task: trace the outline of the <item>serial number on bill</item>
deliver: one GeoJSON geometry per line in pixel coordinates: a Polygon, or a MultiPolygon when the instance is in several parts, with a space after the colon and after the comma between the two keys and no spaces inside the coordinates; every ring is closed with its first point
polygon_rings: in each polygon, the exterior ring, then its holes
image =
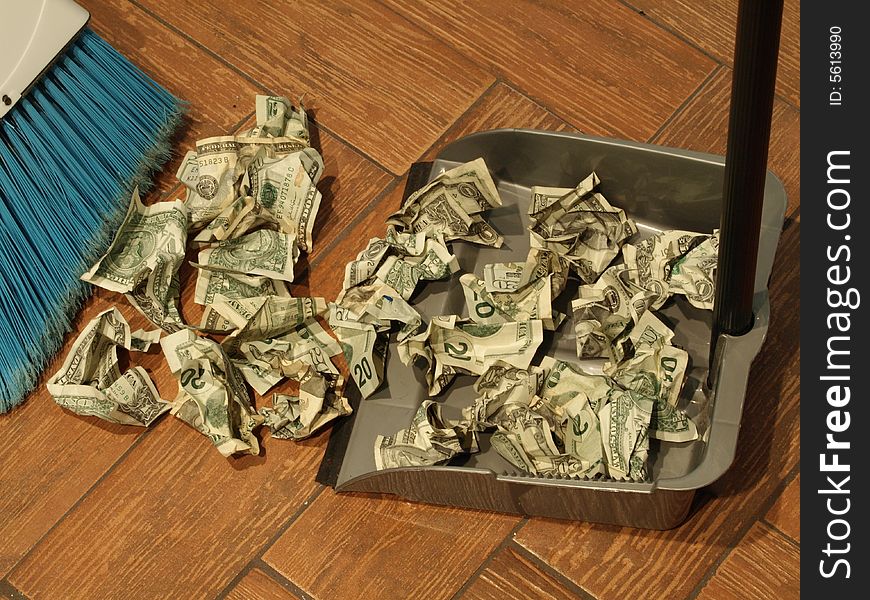
{"type": "Polygon", "coordinates": [[[829,106],[841,106],[843,98],[843,80],[842,76],[843,62],[842,27],[834,25],[829,28],[829,58],[828,77],[830,85],[829,98],[829,106]]]}

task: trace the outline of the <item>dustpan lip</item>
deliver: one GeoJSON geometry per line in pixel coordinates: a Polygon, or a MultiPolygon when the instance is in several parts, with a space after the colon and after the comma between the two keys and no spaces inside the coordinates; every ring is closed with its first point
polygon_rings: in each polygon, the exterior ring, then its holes
{"type": "Polygon", "coordinates": [[[501,136],[507,134],[542,136],[569,139],[578,139],[641,150],[647,150],[671,155],[680,158],[686,158],[715,165],[725,167],[725,156],[682,148],[614,137],[593,135],[588,133],[558,131],[530,128],[495,128],[475,132],[464,136],[449,143],[442,148],[435,160],[443,160],[445,155],[455,146],[462,143],[495,135],[501,136]]]}

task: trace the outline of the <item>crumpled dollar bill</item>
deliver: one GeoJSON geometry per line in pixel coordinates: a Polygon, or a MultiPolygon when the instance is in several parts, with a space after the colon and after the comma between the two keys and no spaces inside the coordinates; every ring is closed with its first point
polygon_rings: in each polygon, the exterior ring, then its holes
{"type": "Polygon", "coordinates": [[[341,375],[330,376],[322,374],[310,365],[300,364],[296,372],[288,374],[291,378],[299,382],[299,396],[292,396],[274,393],[271,407],[263,407],[258,411],[264,419],[263,425],[271,430],[271,434],[273,438],[298,440],[308,438],[334,419],[352,413],[348,400],[343,396],[344,380],[341,375]]]}
{"type": "Polygon", "coordinates": [[[81,279],[94,285],[112,291],[124,293],[133,306],[154,324],[169,332],[173,332],[184,326],[178,309],[179,289],[178,269],[184,259],[187,236],[187,207],[180,201],[159,202],[146,207],[141,201],[137,188],[133,191],[128,211],[107,252],[81,279]]]}
{"type": "Polygon", "coordinates": [[[520,291],[528,285],[545,277],[550,277],[551,290],[550,294],[552,298],[558,297],[564,289],[567,281],[569,269],[568,263],[555,252],[541,248],[531,247],[525,262],[493,263],[484,265],[484,279],[485,289],[491,293],[510,293],[520,291]]]}
{"type": "MultiPolygon", "coordinates": [[[[441,420],[439,427],[456,433],[456,439],[464,440],[476,432],[489,432],[491,446],[518,470],[534,475],[590,478],[604,475],[615,480],[648,481],[649,437],[674,442],[685,442],[697,439],[697,428],[677,406],[688,363],[688,353],[672,345],[673,332],[649,310],[641,318],[629,337],[629,353],[622,362],[605,364],[604,374],[588,374],[578,365],[545,357],[539,365],[519,366],[502,361],[493,362],[481,373],[474,386],[478,396],[471,405],[464,407],[461,421],[447,423],[441,420]]],[[[381,443],[385,449],[404,447],[400,461],[379,460],[378,468],[434,464],[442,462],[457,452],[439,454],[426,446],[429,437],[404,431],[399,433],[411,437],[413,442],[403,445],[393,439],[381,443]]],[[[411,430],[421,425],[416,421],[411,430]]]]}
{"type": "Polygon", "coordinates": [[[672,345],[673,332],[649,310],[641,318],[631,332],[630,339],[634,352],[633,356],[616,365],[608,365],[606,370],[620,386],[653,399],[654,409],[649,430],[650,437],[673,442],[682,442],[697,439],[698,433],[695,425],[677,405],[689,362],[688,352],[672,345]]]}
{"type": "Polygon", "coordinates": [[[313,244],[313,228],[322,198],[317,184],[324,170],[323,159],[317,150],[311,147],[307,116],[300,101],[298,109],[287,98],[271,96],[256,96],[257,124],[253,130],[232,136],[221,136],[198,140],[195,150],[186,155],[176,176],[188,189],[186,202],[193,241],[205,247],[200,253],[196,266],[200,267],[196,298],[197,303],[208,304],[215,292],[230,296],[282,294],[282,287],[266,280],[293,282],[293,271],[301,252],[311,252],[313,244]]]}
{"type": "Polygon", "coordinates": [[[261,396],[296,371],[299,364],[306,364],[315,368],[317,372],[336,374],[340,373],[329,358],[342,352],[340,347],[315,319],[319,316],[325,316],[328,307],[325,299],[317,297],[286,297],[270,296],[236,299],[217,295],[214,302],[205,308],[200,330],[228,334],[220,344],[247,382],[261,396]]]}
{"type": "Polygon", "coordinates": [[[647,310],[655,298],[649,291],[639,286],[632,278],[632,271],[623,263],[608,268],[595,283],[579,286],[578,296],[572,303],[578,357],[583,358],[606,357],[617,363],[626,354],[625,340],[633,325],[647,310]]]}
{"type": "Polygon", "coordinates": [[[387,222],[402,231],[413,233],[425,233],[428,238],[441,234],[446,241],[460,240],[498,248],[503,244],[503,238],[479,213],[501,206],[502,201],[482,157],[443,172],[407,198],[400,209],[388,218],[387,222]]]}
{"type": "Polygon", "coordinates": [[[263,417],[256,412],[240,374],[219,344],[213,340],[199,336],[188,328],[162,338],[161,345],[170,370],[179,381],[179,392],[172,404],[171,413],[210,439],[220,453],[226,457],[239,453],[257,455],[259,451],[259,442],[253,430],[263,422],[263,417]]]}
{"type": "Polygon", "coordinates": [[[538,348],[543,341],[543,323],[540,319],[491,324],[479,324],[452,316],[434,317],[424,332],[408,338],[398,345],[398,352],[403,364],[410,365],[420,356],[429,366],[426,376],[430,396],[436,396],[451,383],[457,374],[482,375],[490,366],[500,361],[518,368],[528,368],[538,348]]]}
{"type": "Polygon", "coordinates": [[[624,263],[611,266],[594,283],[580,286],[577,297],[572,303],[578,356],[582,358],[605,357],[618,362],[625,354],[624,344],[631,330],[647,310],[657,310],[674,294],[683,294],[692,305],[704,309],[713,309],[715,271],[718,254],[718,230],[711,235],[675,230],[666,230],[635,244],[627,244],[623,247],[624,263]]]}
{"type": "Polygon", "coordinates": [[[553,303],[551,275],[539,278],[532,283],[512,292],[489,292],[486,288],[486,283],[469,272],[459,278],[463,289],[470,318],[476,323],[487,324],[526,321],[532,319],[541,320],[543,326],[546,330],[555,331],[565,319],[565,315],[553,309],[553,303]]]}
{"type": "Polygon", "coordinates": [[[294,234],[264,229],[259,229],[237,238],[216,243],[207,247],[199,252],[197,265],[213,271],[223,271],[239,275],[260,276],[292,283],[294,276],[294,268],[299,255],[299,250],[294,234]]]}
{"type": "MultiPolygon", "coordinates": [[[[59,403],[81,414],[93,414],[114,422],[146,425],[167,410],[207,436],[224,456],[259,453],[255,429],[266,422],[276,438],[302,439],[351,410],[343,394],[344,380],[331,358],[343,352],[341,346],[323,326],[328,306],[323,298],[292,298],[287,284],[294,280],[294,267],[302,252],[310,252],[322,193],[316,188],[325,167],[320,153],[310,145],[309,121],[303,105],[278,96],[256,96],[256,127],[240,134],[202,139],[183,159],[176,176],[186,189],[187,199],[144,205],[135,190],[126,216],[106,254],[81,279],[125,295],[140,312],[170,334],[161,340],[159,331],[132,331],[117,311],[99,314],[77,341],[64,367],[47,385],[59,403]],[[144,352],[158,340],[180,388],[174,402],[161,401],[145,370],[137,366],[122,375],[118,370],[117,346],[144,352]],[[205,307],[199,327],[184,324],[178,309],[179,269],[189,247],[199,251],[193,266],[199,269],[194,300],[205,307]],[[256,410],[247,384],[262,396],[287,378],[299,383],[298,397],[276,392],[271,406],[256,410]],[[205,335],[223,336],[221,343],[205,335]]],[[[445,277],[452,259],[442,241],[411,238],[393,231],[389,243],[407,250],[400,255],[424,278],[445,277]]],[[[406,321],[417,312],[398,304],[372,300],[366,314],[406,321]]]]}
{"type": "Polygon", "coordinates": [[[330,359],[342,353],[342,349],[332,336],[327,333],[317,320],[312,318],[304,321],[286,333],[273,338],[246,341],[236,344],[232,338],[225,338],[224,343],[235,365],[239,368],[246,380],[257,393],[263,396],[273,387],[288,377],[293,378],[300,365],[310,365],[316,372],[331,375],[338,375],[339,371],[330,359]]]}
{"type": "Polygon", "coordinates": [[[531,474],[549,476],[593,477],[606,471],[597,408],[612,390],[605,378],[587,375],[568,363],[546,359],[543,366],[517,369],[508,365],[494,365],[480,379],[475,388],[481,395],[463,411],[472,428],[481,431],[493,429],[491,444],[499,454],[518,469],[531,474]]]}
{"type": "Polygon", "coordinates": [[[206,306],[213,303],[217,294],[227,298],[240,299],[264,296],[275,296],[286,297],[290,295],[286,282],[269,278],[264,276],[251,276],[227,271],[211,269],[207,266],[197,265],[200,271],[197,277],[194,298],[195,303],[206,306]]]}
{"type": "Polygon", "coordinates": [[[388,346],[387,336],[379,334],[375,324],[363,321],[362,316],[336,304],[330,304],[329,324],[339,341],[349,369],[363,399],[367,398],[377,391],[383,382],[384,370],[388,346]]]}
{"type": "MultiPolygon", "coordinates": [[[[258,211],[259,198],[257,194],[239,193],[241,186],[252,187],[251,176],[258,168],[257,161],[276,161],[311,148],[307,116],[301,102],[297,110],[287,98],[258,95],[255,100],[257,124],[252,130],[233,136],[221,136],[202,139],[196,143],[196,150],[186,153],[176,176],[190,190],[186,202],[189,208],[191,229],[198,231],[206,227],[219,216],[224,215],[212,229],[220,240],[233,232],[231,216],[235,215],[237,220],[243,220],[242,209],[228,210],[238,199],[252,198],[247,212],[258,211]]],[[[267,188],[265,198],[266,209],[278,199],[267,188]]],[[[309,177],[315,184],[321,173],[309,169],[309,177]]],[[[301,215],[301,205],[296,212],[301,215]]],[[[293,197],[298,195],[294,189],[293,197]]]]}
{"type": "Polygon", "coordinates": [[[458,259],[448,250],[442,234],[437,234],[433,237],[428,237],[422,232],[415,234],[397,232],[394,226],[389,226],[384,239],[374,238],[369,241],[366,248],[358,254],[356,260],[350,262],[346,265],[342,291],[336,301],[342,303],[344,295],[352,288],[377,282],[389,285],[406,301],[411,299],[420,281],[431,281],[448,278],[459,270],[458,259]]]}
{"type": "Polygon", "coordinates": [[[532,201],[529,209],[532,246],[551,250],[565,260],[585,283],[593,283],[617,256],[623,244],[638,231],[636,224],[622,210],[611,205],[598,190],[600,181],[594,171],[574,188],[532,188],[532,201]]]}
{"type": "Polygon", "coordinates": [[[75,340],[61,367],[46,383],[47,391],[59,405],[79,415],[98,417],[109,422],[129,425],[148,426],[172,406],[160,397],[147,371],[139,365],[121,373],[119,366],[118,347],[130,350],[146,350],[155,337],[152,332],[137,331],[133,334],[129,325],[118,309],[113,307],[100,313],[89,322],[75,340]]]}
{"type": "MultiPolygon", "coordinates": [[[[676,443],[698,439],[697,427],[677,405],[689,365],[688,352],[673,345],[673,333],[654,313],[673,293],[683,293],[694,306],[709,307],[715,270],[716,236],[667,231],[631,244],[639,227],[601,194],[598,176],[593,172],[574,188],[533,188],[530,209],[530,248],[526,261],[483,264],[483,274],[465,273],[459,277],[470,319],[450,315],[433,317],[421,333],[401,332],[396,349],[404,364],[426,365],[427,395],[409,426],[392,436],[380,435],[374,445],[377,469],[442,464],[458,454],[476,450],[479,434],[488,434],[491,447],[518,470],[534,475],[648,481],[650,437],[676,443]],[[546,357],[538,366],[532,362],[546,330],[556,330],[565,317],[552,307],[573,274],[583,282],[573,305],[578,351],[581,358],[606,357],[602,373],[588,374],[578,365],[546,357]],[[443,419],[437,399],[459,373],[478,377],[474,388],[479,395],[456,422],[443,419]]],[[[373,294],[373,285],[387,280],[405,301],[411,298],[421,277],[402,260],[418,253],[434,233],[447,242],[462,225],[470,230],[470,216],[499,205],[486,200],[488,187],[484,185],[463,199],[444,181],[457,174],[448,170],[409,197],[391,218],[389,236],[402,236],[403,251],[386,239],[375,238],[346,268],[343,295],[351,304],[333,310],[357,326],[358,346],[367,340],[371,349],[377,333],[387,330],[362,307],[373,294]],[[467,197],[479,200],[477,208],[467,197]]],[[[378,359],[374,378],[381,384],[383,361],[378,359]]],[[[372,349],[354,351],[371,361],[372,349]]],[[[471,238],[498,247],[500,240],[471,238]]]]}
{"type": "Polygon", "coordinates": [[[319,316],[325,315],[328,309],[327,301],[321,297],[264,296],[239,299],[216,295],[214,302],[209,305],[204,312],[202,322],[202,329],[229,333],[234,342],[241,342],[251,340],[264,340],[276,338],[289,332],[305,322],[319,316]]]}
{"type": "Polygon", "coordinates": [[[653,294],[652,309],[659,309],[669,297],[675,293],[684,294],[691,304],[700,308],[712,309],[715,272],[718,255],[718,230],[708,234],[679,230],[665,230],[634,244],[627,244],[623,249],[625,263],[635,284],[653,294]]]}
{"type": "Polygon", "coordinates": [[[410,341],[423,325],[422,316],[409,304],[422,282],[447,279],[459,270],[458,258],[449,251],[448,243],[458,240],[499,247],[504,239],[486,222],[484,213],[503,205],[496,186],[483,159],[477,159],[443,172],[404,200],[400,209],[387,220],[388,225],[384,238],[372,238],[356,258],[346,265],[342,289],[330,311],[329,324],[341,343],[351,376],[365,399],[376,392],[382,384],[390,332],[398,327],[397,340],[407,360],[414,360],[404,349],[426,345],[420,340],[410,341]]]}
{"type": "Polygon", "coordinates": [[[433,400],[424,400],[416,412],[410,425],[390,436],[377,435],[374,444],[374,456],[376,468],[380,469],[414,466],[434,465],[443,463],[459,453],[472,453],[478,451],[477,442],[473,434],[460,425],[449,424],[441,415],[441,406],[433,400]]]}

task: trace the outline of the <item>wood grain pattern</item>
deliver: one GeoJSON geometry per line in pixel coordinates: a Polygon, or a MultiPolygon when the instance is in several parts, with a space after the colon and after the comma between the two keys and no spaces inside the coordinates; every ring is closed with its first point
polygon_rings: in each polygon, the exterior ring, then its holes
{"type": "Polygon", "coordinates": [[[801,527],[800,510],[800,475],[798,474],[786,487],[780,496],[765,516],[766,520],[775,526],[783,533],[799,544],[801,527]]]}
{"type": "Polygon", "coordinates": [[[5,575],[26,553],[75,503],[111,466],[135,440],[142,430],[100,423],[93,419],[83,419],[59,408],[46,393],[41,392],[33,396],[10,415],[0,418],[0,451],[5,458],[0,464],[0,485],[4,491],[0,496],[0,540],[0,576],[5,575]]]}
{"type": "MultiPolygon", "coordinates": [[[[57,407],[41,385],[19,410],[0,416],[0,450],[7,454],[17,447],[28,450],[17,460],[0,463],[0,483],[10,491],[0,496],[0,513],[13,516],[0,522],[0,537],[9,540],[0,546],[0,577],[94,484],[142,432],[139,428],[106,425],[94,418],[80,418],[57,407]]],[[[245,114],[253,110],[256,89],[241,77],[128,2],[113,0],[86,7],[92,12],[92,26],[119,50],[176,94],[190,99],[190,125],[176,145],[176,156],[182,156],[200,137],[228,133],[245,114]],[[213,93],[202,94],[201,72],[177,60],[180,55],[203,68],[217,85],[213,93]]],[[[324,176],[319,184],[323,197],[314,232],[316,242],[312,256],[333,240],[338,233],[392,177],[369,160],[315,125],[312,138],[324,158],[324,176]]],[[[116,304],[134,328],[154,328],[137,313],[121,295],[100,290],[84,306],[66,343],[46,372],[46,377],[60,366],[78,332],[94,315],[116,304]]],[[[164,398],[174,398],[176,385],[157,348],[147,355],[138,355],[135,361],[148,369],[164,398]]],[[[182,312],[187,322],[198,323],[203,309],[192,303],[196,274],[186,263],[182,267],[182,312]]],[[[169,191],[175,183],[175,166],[170,166],[159,178],[158,191],[169,191]]],[[[298,265],[298,277],[304,277],[305,261],[298,265]]],[[[253,125],[252,118],[242,127],[253,125]]]]}
{"type": "MultiPolygon", "coordinates": [[[[341,233],[361,212],[365,212],[374,197],[394,179],[390,174],[319,126],[313,121],[310,125],[312,146],[319,151],[324,161],[324,171],[317,186],[322,195],[320,208],[316,217],[313,232],[314,244],[311,252],[302,256],[296,266],[291,293],[296,296],[322,295],[331,299],[335,297],[335,293],[325,294],[323,290],[311,290],[308,280],[310,263],[332,246],[341,233]]],[[[181,288],[181,312],[186,323],[199,324],[204,308],[193,302],[197,270],[186,263],[180,268],[181,288]]],[[[256,119],[252,116],[240,125],[238,130],[242,131],[255,125],[256,119]]],[[[191,248],[188,253],[188,261],[196,262],[196,251],[191,248]]]]}
{"type": "Polygon", "coordinates": [[[642,590],[650,597],[685,598],[740,532],[758,517],[758,508],[799,460],[800,449],[799,438],[799,314],[794,308],[799,301],[799,223],[784,232],[771,284],[772,296],[775,303],[768,337],[751,370],[736,457],[731,467],[713,487],[701,492],[696,510],[682,526],[670,531],[656,532],[582,523],[568,523],[533,518],[515,535],[518,543],[600,599],[631,597],[633,591],[642,590]]]}
{"type": "Polygon", "coordinates": [[[800,553],[798,548],[779,533],[764,524],[756,523],[718,569],[715,575],[704,587],[698,597],[703,600],[760,600],[774,598],[786,600],[800,597],[800,553]]]}
{"type": "MultiPolygon", "coordinates": [[[[654,143],[721,155],[725,155],[727,148],[728,125],[732,71],[728,68],[722,68],[714,75],[680,112],[654,139],[654,143]]],[[[788,197],[787,214],[795,213],[800,204],[800,111],[777,98],[774,102],[768,158],[768,168],[782,180],[788,197]]]]}
{"type": "MultiPolygon", "coordinates": [[[[423,161],[434,159],[442,148],[452,141],[474,132],[507,127],[522,127],[556,131],[573,130],[566,123],[527,97],[506,85],[498,84],[491,89],[418,160],[423,161]]],[[[383,237],[386,230],[385,219],[399,207],[407,178],[403,176],[374,203],[369,206],[363,216],[349,231],[342,235],[334,247],[327,249],[311,271],[309,280],[311,288],[332,298],[341,288],[341,278],[336,274],[343,273],[346,264],[355,258],[356,254],[364,248],[371,237],[383,237]]]]}
{"type": "MultiPolygon", "coordinates": [[[[700,493],[688,523],[673,531],[661,532],[532,519],[510,540],[517,517],[404,502],[386,497],[335,494],[327,488],[306,509],[328,432],[302,444],[266,438],[262,456],[225,460],[205,438],[169,415],[149,431],[77,417],[57,407],[42,389],[0,422],[0,598],[211,598],[225,589],[227,598],[448,597],[461,590],[465,597],[685,598],[698,589],[702,598],[790,595],[796,582],[800,477],[792,480],[766,514],[761,514],[799,461],[800,126],[798,1],[787,0],[769,166],[787,186],[789,218],[773,269],[771,329],[751,372],[737,457],[722,480],[700,493]]],[[[327,163],[313,252],[299,263],[293,293],[336,296],[345,264],[374,236],[384,234],[386,218],[399,203],[410,162],[432,159],[450,141],[475,131],[503,127],[573,130],[658,143],[722,154],[725,148],[735,1],[601,0],[577,4],[527,0],[423,3],[404,0],[332,0],[303,4],[267,0],[253,4],[218,0],[81,0],[92,13],[91,26],[156,81],[190,103],[190,121],[174,144],[176,159],[157,180],[162,195],[173,189],[178,159],[201,137],[227,133],[251,114],[258,90],[305,97],[314,121],[315,143],[327,163]]],[[[119,295],[99,291],[78,315],[76,333],[98,312],[116,303],[135,328],[148,325],[119,295]]],[[[174,398],[177,387],[158,350],[131,360],[150,371],[163,397],[174,398]]],[[[196,322],[202,309],[191,304],[195,271],[182,267],[182,313],[196,322]]],[[[45,376],[55,371],[73,340],[73,333],[45,376]]]]}
{"type": "Polygon", "coordinates": [[[335,298],[342,288],[345,265],[354,259],[359,252],[364,249],[371,238],[384,236],[386,229],[385,219],[396,210],[400,204],[406,180],[406,175],[391,184],[384,193],[368,206],[359,220],[349,225],[339,236],[331,247],[326,248],[309,270],[307,281],[307,294],[322,295],[327,298],[335,298]]]}
{"type": "MultiPolygon", "coordinates": [[[[310,125],[312,144],[320,153],[324,161],[324,171],[317,186],[322,195],[320,208],[316,217],[313,233],[314,241],[313,250],[299,261],[295,275],[294,295],[325,294],[322,289],[312,292],[309,280],[309,265],[330,249],[347,226],[360,215],[367,212],[373,199],[394,180],[393,176],[319,126],[315,121],[310,125]]],[[[240,130],[253,127],[257,121],[252,117],[241,126],[240,130]]],[[[335,297],[335,292],[324,295],[330,299],[335,297]]]]}
{"type": "Polygon", "coordinates": [[[165,27],[127,0],[85,0],[81,3],[91,14],[90,27],[149,76],[177,97],[187,102],[186,123],[175,140],[173,158],[156,178],[154,190],[156,196],[169,192],[177,182],[174,175],[186,150],[194,148],[196,139],[224,134],[232,129],[248,114],[254,111],[254,98],[258,91],[254,85],[184,38],[165,27]]]}
{"type": "MultiPolygon", "coordinates": [[[[316,259],[323,251],[331,246],[346,226],[359,215],[366,212],[371,202],[394,178],[374,163],[326,131],[320,129],[315,125],[312,129],[312,137],[324,160],[324,172],[317,186],[322,195],[321,205],[317,215],[313,232],[314,244],[312,251],[307,257],[308,262],[316,259]]],[[[309,275],[301,270],[297,274],[297,280],[302,280],[309,275]]]]}
{"type": "Polygon", "coordinates": [[[230,591],[226,596],[226,600],[293,600],[299,598],[281,585],[258,568],[254,568],[241,579],[230,591]]]}
{"type": "MultiPolygon", "coordinates": [[[[93,316],[109,308],[117,301],[118,295],[100,289],[89,301],[86,308],[73,323],[73,332],[67,335],[63,349],[47,367],[37,388],[24,402],[8,414],[0,415],[0,474],[0,513],[4,516],[0,521],[0,577],[6,574],[25,554],[125,452],[145,429],[111,424],[92,417],[80,417],[57,406],[44,388],[44,381],[59,369],[71,345],[84,326],[93,316]]],[[[134,329],[152,327],[125,301],[118,308],[134,329]]],[[[132,357],[131,364],[144,366],[152,375],[162,359],[153,352],[132,357]]],[[[165,397],[170,397],[170,388],[161,383],[157,390],[165,397]]]]}
{"type": "MultiPolygon", "coordinates": [[[[631,4],[654,20],[677,32],[724,63],[733,66],[733,58],[737,17],[738,0],[702,0],[631,0],[631,4]]],[[[800,0],[786,0],[784,7],[777,77],[777,93],[796,105],[800,107],[800,0]]]]}
{"type": "Polygon", "coordinates": [[[31,598],[129,598],[131,593],[144,597],[177,598],[213,597],[256,555],[275,532],[317,488],[313,478],[326,440],[324,435],[300,443],[266,439],[265,454],[225,460],[203,436],[174,417],[160,422],[110,475],[9,575],[10,582],[31,598]]]}
{"type": "Polygon", "coordinates": [[[288,6],[279,0],[262,1],[253,12],[248,5],[230,0],[204,0],[194,3],[178,3],[172,0],[143,0],[145,6],[275,92],[290,96],[305,95],[321,123],[395,173],[400,173],[454,121],[492,81],[492,77],[453,49],[371,0],[352,2],[316,2],[298,6],[292,18],[285,15],[288,6]]]}
{"type": "Polygon", "coordinates": [[[517,600],[538,600],[544,598],[555,600],[568,600],[585,597],[582,593],[569,588],[544,571],[536,564],[510,547],[506,547],[498,553],[461,596],[462,600],[502,600],[506,598],[517,600]]]}
{"type": "Polygon", "coordinates": [[[389,6],[479,61],[504,80],[518,84],[521,89],[585,132],[637,140],[647,140],[714,68],[713,61],[653,24],[622,4],[611,0],[597,0],[580,4],[553,2],[466,2],[458,1],[428,3],[399,0],[386,0],[389,6]]]}
{"type": "Polygon", "coordinates": [[[450,598],[520,519],[498,514],[416,504],[385,497],[338,494],[327,488],[264,555],[264,560],[304,591],[315,597],[339,600],[343,598],[450,598]]]}

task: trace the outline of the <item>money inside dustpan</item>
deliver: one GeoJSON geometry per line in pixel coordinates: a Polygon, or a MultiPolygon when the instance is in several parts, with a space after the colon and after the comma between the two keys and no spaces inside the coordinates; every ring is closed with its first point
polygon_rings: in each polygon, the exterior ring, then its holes
{"type": "MultiPolygon", "coordinates": [[[[500,130],[470,135],[445,148],[428,170],[430,179],[445,170],[482,156],[496,181],[504,205],[491,211],[487,219],[506,240],[501,250],[461,244],[453,246],[462,270],[482,276],[485,263],[524,260],[529,247],[527,210],[532,186],[571,187],[593,171],[601,178],[601,193],[635,219],[641,238],[663,230],[711,231],[723,226],[723,246],[739,244],[741,232],[750,248],[758,241],[757,253],[732,250],[719,260],[721,274],[734,279],[724,286],[718,283],[716,316],[676,299],[658,312],[674,326],[674,344],[689,351],[690,364],[678,404],[694,421],[703,435],[693,442],[653,441],[649,457],[650,480],[644,483],[527,476],[501,457],[482,435],[479,452],[441,466],[376,469],[373,451],[375,438],[405,428],[428,393],[422,373],[392,359],[387,362],[384,387],[363,402],[354,402],[354,416],[335,428],[317,479],[342,491],[391,493],[412,500],[515,513],[659,529],[674,527],[686,519],[695,491],[722,476],[734,458],[749,370],[768,329],[769,303],[767,286],[784,217],[787,199],[782,184],[765,167],[781,6],[744,0],[740,9],[732,107],[743,107],[730,118],[728,165],[723,157],[617,140],[526,130],[500,130]],[[742,233],[733,222],[742,207],[750,218],[742,233]],[[723,289],[733,289],[739,301],[722,303],[723,289]]],[[[438,315],[467,316],[463,292],[452,280],[429,283],[414,303],[425,320],[438,315]]],[[[573,324],[570,320],[546,336],[534,363],[547,356],[579,364],[590,373],[601,370],[596,361],[577,360],[573,324]]],[[[476,395],[469,381],[457,381],[441,401],[444,417],[455,420],[476,395]]],[[[569,287],[555,302],[555,308],[566,314],[577,289],[569,287]]],[[[420,187],[410,177],[409,191],[420,187]]]]}
{"type": "MultiPolygon", "coordinates": [[[[754,297],[755,322],[750,332],[737,337],[725,336],[719,354],[717,387],[706,389],[712,315],[677,298],[660,312],[674,325],[674,344],[688,350],[691,362],[679,406],[706,432],[702,439],[689,443],[655,442],[651,449],[649,483],[527,477],[490,448],[484,434],[480,452],[444,466],[376,470],[372,451],[376,435],[388,435],[408,425],[428,390],[421,370],[408,368],[395,357],[395,342],[391,344],[383,388],[364,401],[356,403],[354,415],[334,430],[318,479],[342,491],[386,492],[410,499],[493,510],[657,528],[672,527],[684,518],[696,489],[708,484],[723,474],[733,460],[749,368],[762,343],[768,324],[768,282],[786,206],[786,194],[777,177],[767,174],[754,297]]],[[[499,130],[471,135],[448,146],[431,165],[420,165],[430,177],[460,164],[483,156],[497,183],[504,205],[490,212],[487,219],[505,238],[504,247],[497,249],[466,244],[453,244],[462,271],[482,274],[483,264],[525,259],[529,247],[527,209],[532,185],[569,187],[594,170],[601,178],[602,194],[629,213],[638,224],[641,236],[667,229],[710,231],[719,226],[724,165],[722,157],[647,145],[584,136],[524,130],[499,130]]],[[[413,302],[424,318],[447,314],[465,315],[464,292],[451,280],[430,282],[413,302]]],[[[600,370],[600,360],[577,360],[573,324],[570,320],[546,337],[535,362],[545,355],[583,365],[591,371],[600,370]]],[[[441,400],[445,418],[456,419],[476,395],[469,381],[457,380],[441,400]]],[[[559,297],[556,308],[570,316],[570,301],[576,294],[576,283],[559,297]]],[[[420,180],[408,182],[410,190],[420,186],[420,180]]]]}

